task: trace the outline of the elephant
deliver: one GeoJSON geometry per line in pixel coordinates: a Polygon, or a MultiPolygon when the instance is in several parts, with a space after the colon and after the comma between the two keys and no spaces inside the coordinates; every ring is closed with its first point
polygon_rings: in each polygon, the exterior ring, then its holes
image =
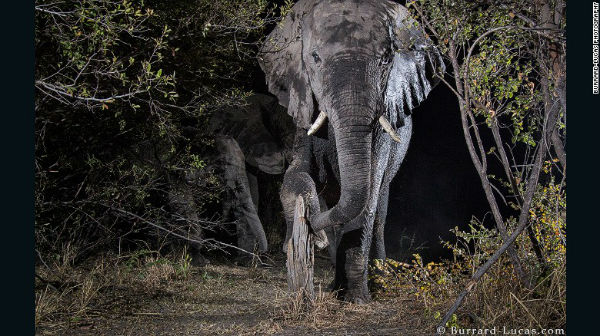
{"type": "Polygon", "coordinates": [[[206,188],[215,175],[225,188],[226,195],[221,201],[225,220],[234,219],[238,247],[249,252],[256,250],[261,253],[268,250],[267,238],[261,221],[258,215],[259,195],[257,173],[261,172],[272,175],[281,175],[285,172],[286,154],[290,161],[295,127],[291,119],[273,96],[261,94],[253,94],[240,102],[213,112],[204,130],[194,126],[186,126],[182,129],[185,136],[190,138],[194,144],[198,144],[196,150],[209,163],[209,167],[181,169],[169,171],[163,168],[172,158],[170,148],[167,144],[153,139],[144,140],[131,148],[132,160],[137,163],[154,167],[163,172],[166,183],[165,202],[171,214],[171,220],[167,227],[190,239],[189,250],[193,265],[201,266],[210,262],[202,253],[203,247],[200,241],[204,240],[206,228],[197,203],[196,190],[206,188]],[[214,147],[207,147],[202,137],[206,134],[214,135],[214,147]]]}
{"type": "Polygon", "coordinates": [[[285,173],[280,195],[287,224],[287,241],[291,234],[296,198],[301,194],[308,209],[307,219],[313,232],[334,228],[339,234],[334,241],[336,254],[334,287],[346,302],[367,303],[371,298],[368,288],[368,263],[373,258],[385,259],[384,228],[388,204],[390,182],[397,172],[407,151],[412,131],[411,111],[426,98],[445,70],[442,56],[405,7],[389,0],[300,0],[266,38],[259,51],[258,62],[265,75],[268,88],[293,119],[296,126],[292,161],[285,173]],[[318,198],[329,190],[339,190],[330,207],[324,207],[318,198]]]}
{"type": "Polygon", "coordinates": [[[265,252],[269,249],[263,225],[258,215],[259,192],[256,174],[252,172],[258,170],[271,175],[283,174],[286,160],[285,155],[286,142],[290,148],[293,141],[294,127],[292,121],[278,104],[274,97],[261,94],[256,94],[247,98],[242,106],[228,108],[213,114],[209,123],[209,131],[215,135],[215,146],[218,153],[216,161],[227,189],[231,194],[223,202],[224,217],[236,219],[237,243],[238,247],[251,252],[256,245],[258,252],[265,252]],[[275,137],[272,132],[279,133],[275,137]],[[269,124],[268,128],[265,122],[269,124]]]}

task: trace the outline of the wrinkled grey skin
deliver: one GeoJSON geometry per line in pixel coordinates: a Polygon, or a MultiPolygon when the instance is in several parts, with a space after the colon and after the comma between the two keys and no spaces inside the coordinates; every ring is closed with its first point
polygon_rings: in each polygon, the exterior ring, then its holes
{"type": "MultiPolygon", "coordinates": [[[[253,251],[256,244],[259,252],[265,252],[268,248],[266,236],[260,219],[257,212],[258,206],[258,185],[256,176],[246,169],[246,164],[268,174],[284,174],[285,157],[283,148],[274,138],[262,120],[267,117],[281,112],[281,107],[277,104],[276,99],[270,96],[257,94],[248,98],[245,106],[227,109],[213,115],[209,126],[212,132],[217,135],[215,139],[217,149],[219,153],[217,161],[222,170],[225,183],[232,194],[230,198],[223,201],[225,216],[231,213],[237,224],[237,231],[238,247],[248,251],[253,251]]],[[[286,125],[275,125],[275,127],[290,128],[286,125]]],[[[277,122],[284,124],[288,120],[278,120],[277,122]]]]}
{"type": "Polygon", "coordinates": [[[294,202],[297,195],[303,195],[309,208],[309,222],[315,232],[325,228],[338,228],[341,236],[335,237],[336,251],[336,267],[335,286],[348,302],[362,303],[371,300],[367,285],[367,269],[373,237],[374,257],[385,258],[383,235],[389,192],[389,184],[398,170],[408,148],[412,126],[410,110],[424,100],[434,85],[432,73],[443,68],[443,61],[419,27],[415,26],[406,9],[394,2],[382,0],[300,0],[285,19],[267,38],[258,59],[265,73],[269,89],[288,110],[297,127],[292,163],[286,172],[280,196],[288,225],[288,239],[293,220],[294,202]],[[330,181],[331,171],[339,183],[339,198],[336,204],[322,212],[317,192],[324,181],[330,181]],[[316,134],[309,136],[305,133],[320,111],[328,113],[328,123],[316,134]],[[387,118],[401,139],[400,143],[393,141],[377,121],[382,115],[387,118]]]}

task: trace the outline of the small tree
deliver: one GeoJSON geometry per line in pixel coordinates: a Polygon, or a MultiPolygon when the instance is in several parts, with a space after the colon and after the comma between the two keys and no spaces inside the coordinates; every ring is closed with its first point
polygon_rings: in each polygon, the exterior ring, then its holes
{"type": "Polygon", "coordinates": [[[514,268],[523,284],[528,288],[536,276],[543,275],[551,267],[565,263],[566,231],[565,215],[566,155],[564,148],[566,114],[565,91],[565,5],[563,1],[517,0],[499,3],[490,1],[472,2],[436,0],[408,2],[408,6],[435,40],[450,65],[450,76],[438,75],[458,99],[464,136],[473,163],[478,173],[497,228],[504,243],[474,274],[466,289],[442,321],[443,326],[479,279],[504,252],[508,251],[514,268]],[[500,210],[499,200],[518,211],[517,218],[504,218],[500,210]],[[504,176],[491,175],[488,161],[490,157],[495,158],[502,168],[504,176]],[[518,251],[512,246],[524,229],[528,232],[528,242],[520,239],[518,251]],[[486,142],[484,132],[488,132],[491,143],[486,142]],[[530,255],[535,255],[535,260],[531,260],[530,255]]]}

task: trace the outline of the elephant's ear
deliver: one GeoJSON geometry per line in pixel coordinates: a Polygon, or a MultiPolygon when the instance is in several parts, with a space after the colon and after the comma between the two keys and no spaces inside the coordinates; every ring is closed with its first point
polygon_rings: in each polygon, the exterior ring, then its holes
{"type": "Polygon", "coordinates": [[[426,36],[422,29],[410,15],[407,9],[400,5],[395,5],[391,13],[390,37],[393,44],[394,54],[386,88],[385,99],[389,121],[394,125],[402,122],[403,118],[407,115],[427,97],[431,90],[440,81],[434,74],[443,74],[445,67],[441,55],[430,39],[426,36]]]}
{"type": "Polygon", "coordinates": [[[314,0],[301,0],[292,7],[290,12],[267,37],[258,55],[259,63],[265,73],[269,91],[276,95],[281,105],[287,107],[289,113],[293,118],[298,127],[309,128],[312,120],[313,108],[313,95],[302,57],[301,21],[306,12],[314,5],[314,0]]]}

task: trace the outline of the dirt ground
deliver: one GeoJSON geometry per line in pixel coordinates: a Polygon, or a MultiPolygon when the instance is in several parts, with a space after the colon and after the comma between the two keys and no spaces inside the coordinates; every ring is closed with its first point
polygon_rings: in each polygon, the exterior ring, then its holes
{"type": "MultiPolygon", "coordinates": [[[[311,310],[300,309],[297,301],[287,293],[285,263],[281,261],[268,268],[241,266],[230,263],[193,267],[190,274],[184,280],[170,281],[158,289],[146,290],[142,288],[134,290],[129,286],[104,288],[92,308],[82,317],[64,324],[44,323],[38,327],[37,335],[130,335],[134,336],[163,335],[431,335],[435,329],[430,318],[426,318],[423,305],[408,294],[383,299],[379,298],[366,305],[358,305],[342,302],[334,298],[331,292],[323,289],[311,310]]],[[[324,260],[318,259],[315,277],[316,289],[326,288],[333,278],[333,268],[324,260]]]]}

